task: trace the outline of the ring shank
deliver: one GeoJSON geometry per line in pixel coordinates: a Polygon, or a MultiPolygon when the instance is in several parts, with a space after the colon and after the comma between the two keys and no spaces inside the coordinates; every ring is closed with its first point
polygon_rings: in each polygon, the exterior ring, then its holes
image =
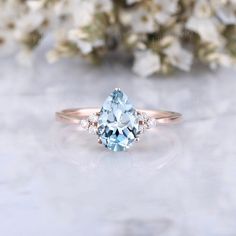
{"type": "MultiPolygon", "coordinates": [[[[78,108],[74,109],[67,109],[56,113],[56,119],[59,121],[70,124],[77,124],[82,120],[87,119],[90,115],[101,112],[100,111],[100,109],[94,108],[78,108]]],[[[137,111],[141,113],[145,113],[150,117],[155,119],[159,123],[174,123],[178,122],[181,118],[182,116],[180,113],[168,111],[156,110],[149,110],[137,109],[137,111]]]]}

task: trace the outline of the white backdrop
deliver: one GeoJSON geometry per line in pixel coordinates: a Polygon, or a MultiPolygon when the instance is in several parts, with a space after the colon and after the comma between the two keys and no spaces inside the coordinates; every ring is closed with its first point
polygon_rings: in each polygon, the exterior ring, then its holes
{"type": "Polygon", "coordinates": [[[45,61],[40,51],[32,68],[25,68],[18,65],[13,58],[0,58],[0,65],[0,198],[0,236],[130,236],[231,236],[236,235],[236,112],[236,87],[235,72],[231,70],[210,71],[205,68],[196,67],[191,74],[179,73],[167,78],[162,77],[143,79],[137,77],[125,66],[118,62],[109,61],[100,67],[92,66],[78,60],[66,60],[50,66],[45,61]],[[141,139],[128,153],[112,153],[96,143],[96,137],[56,123],[54,119],[54,112],[65,108],[91,106],[101,106],[104,100],[115,87],[119,87],[125,91],[134,105],[141,108],[156,108],[178,111],[184,114],[185,121],[179,125],[159,127],[156,131],[147,132],[141,139]]]}

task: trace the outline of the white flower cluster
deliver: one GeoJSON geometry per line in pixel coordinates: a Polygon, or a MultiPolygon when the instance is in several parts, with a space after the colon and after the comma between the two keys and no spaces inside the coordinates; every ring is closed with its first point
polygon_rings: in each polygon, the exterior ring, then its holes
{"type": "Polygon", "coordinates": [[[25,61],[25,55],[31,55],[31,53],[48,34],[54,35],[54,45],[47,55],[48,61],[53,62],[63,57],[70,57],[78,55],[93,61],[98,61],[108,54],[113,51],[122,51],[134,57],[133,70],[138,74],[145,77],[157,73],[169,73],[175,68],[186,71],[190,70],[194,59],[207,64],[214,68],[221,66],[234,66],[236,62],[236,0],[89,0],[24,0],[0,0],[0,55],[21,49],[18,57],[25,61]]]}

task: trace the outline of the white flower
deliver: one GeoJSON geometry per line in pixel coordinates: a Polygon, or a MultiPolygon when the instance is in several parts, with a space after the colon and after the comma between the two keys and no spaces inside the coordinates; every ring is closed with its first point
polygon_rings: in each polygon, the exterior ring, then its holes
{"type": "Polygon", "coordinates": [[[169,47],[164,50],[165,55],[167,56],[170,63],[174,66],[180,69],[185,71],[189,71],[191,67],[193,58],[192,54],[185,49],[181,47],[180,43],[178,41],[174,41],[169,47]]]}
{"type": "Polygon", "coordinates": [[[16,40],[20,41],[25,39],[28,33],[30,33],[34,31],[35,30],[40,31],[42,25],[45,19],[46,14],[44,14],[40,11],[31,11],[26,14],[20,18],[16,22],[16,28],[14,31],[14,36],[16,40]]]}
{"type": "Polygon", "coordinates": [[[154,19],[152,15],[146,10],[143,8],[139,8],[132,10],[128,11],[124,11],[122,12],[120,17],[123,24],[131,27],[134,32],[137,33],[151,33],[155,31],[156,31],[157,27],[155,25],[154,19]]]}
{"type": "Polygon", "coordinates": [[[210,4],[208,0],[199,0],[195,1],[194,11],[193,13],[195,17],[200,18],[207,18],[211,17],[212,11],[211,5],[210,4]]]}
{"type": "Polygon", "coordinates": [[[220,66],[227,67],[233,66],[233,59],[228,55],[224,53],[220,52],[215,52],[211,54],[206,58],[209,62],[210,66],[211,69],[215,69],[220,66]]]}
{"type": "Polygon", "coordinates": [[[89,42],[82,40],[77,40],[77,42],[76,42],[78,47],[82,53],[82,54],[86,54],[84,55],[91,53],[93,49],[93,45],[89,42]]]}
{"type": "Polygon", "coordinates": [[[221,45],[223,41],[223,40],[217,29],[217,24],[213,19],[209,18],[198,18],[193,16],[193,17],[190,18],[186,24],[186,28],[197,33],[200,37],[202,41],[212,43],[216,45],[221,45]]]}
{"type": "Polygon", "coordinates": [[[230,2],[223,4],[223,2],[218,0],[216,2],[212,0],[215,4],[214,5],[216,13],[216,14],[224,24],[229,25],[235,25],[236,23],[236,0],[233,4],[233,2],[230,2]]]}
{"type": "Polygon", "coordinates": [[[160,69],[160,56],[154,53],[150,50],[145,50],[147,51],[139,51],[135,53],[135,59],[133,67],[133,71],[139,75],[143,77],[146,77],[153,74],[154,73],[159,71],[160,69]]]}
{"type": "Polygon", "coordinates": [[[26,3],[28,7],[32,10],[37,10],[42,8],[44,3],[43,1],[27,1],[26,3]]]}
{"type": "Polygon", "coordinates": [[[32,11],[27,14],[26,14],[20,18],[19,19],[16,23],[17,23],[17,29],[22,32],[29,33],[27,32],[31,32],[40,27],[43,22],[45,18],[45,16],[42,12],[38,11],[32,11]]]}
{"type": "Polygon", "coordinates": [[[165,24],[172,16],[175,12],[176,13],[178,5],[178,1],[176,0],[155,0],[154,3],[156,4],[157,8],[157,13],[155,14],[155,18],[157,22],[161,24],[165,24]]]}
{"type": "Polygon", "coordinates": [[[81,53],[85,55],[91,53],[94,47],[95,48],[100,47],[104,45],[104,40],[100,39],[97,39],[93,41],[89,41],[87,40],[87,36],[83,31],[77,30],[70,30],[68,34],[68,39],[73,42],[77,45],[81,52],[81,53]]]}
{"type": "Polygon", "coordinates": [[[54,7],[53,5],[53,9],[56,15],[59,16],[64,16],[70,14],[71,14],[72,10],[72,3],[73,1],[62,0],[60,1],[56,1],[54,7]]]}
{"type": "Polygon", "coordinates": [[[104,41],[103,40],[99,40],[99,39],[95,41],[91,43],[91,42],[86,41],[82,40],[78,40],[77,43],[77,45],[82,53],[83,54],[87,54],[91,53],[94,48],[102,47],[104,45],[104,41]]]}
{"type": "Polygon", "coordinates": [[[98,5],[98,9],[96,9],[100,12],[106,12],[108,13],[112,11],[113,9],[113,1],[111,0],[95,0],[96,4],[97,7],[98,5]]]}
{"type": "Polygon", "coordinates": [[[218,9],[217,10],[217,14],[224,24],[228,25],[231,24],[236,24],[236,17],[233,11],[231,10],[233,9],[227,8],[223,8],[225,7],[218,9]]]}
{"type": "Polygon", "coordinates": [[[212,10],[208,1],[204,0],[198,0],[195,5],[193,15],[188,20],[186,24],[186,28],[197,33],[200,37],[203,42],[205,42],[212,43],[216,45],[220,45],[223,43],[223,39],[220,34],[218,28],[219,28],[219,24],[216,19],[212,17],[212,10]]]}
{"type": "Polygon", "coordinates": [[[102,12],[111,12],[113,8],[113,5],[111,0],[89,0],[91,1],[83,0],[71,0],[70,5],[70,10],[72,14],[74,21],[75,27],[82,27],[87,26],[92,23],[95,13],[102,12]]]}
{"type": "Polygon", "coordinates": [[[95,5],[94,1],[76,0],[72,0],[71,5],[71,11],[74,21],[75,26],[77,27],[81,27],[89,25],[92,21],[94,16],[95,10],[95,5]]]}

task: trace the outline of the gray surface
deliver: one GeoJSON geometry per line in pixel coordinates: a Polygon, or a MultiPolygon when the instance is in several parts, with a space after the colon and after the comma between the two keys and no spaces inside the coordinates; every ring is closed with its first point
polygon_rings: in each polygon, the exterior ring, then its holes
{"type": "Polygon", "coordinates": [[[232,70],[223,70],[213,73],[203,68],[198,67],[190,74],[179,73],[170,78],[161,78],[141,79],[132,74],[128,68],[118,62],[106,63],[101,67],[92,67],[80,61],[66,61],[48,66],[40,53],[32,68],[22,68],[9,58],[0,58],[0,105],[1,109],[0,126],[0,235],[5,236],[78,236],[160,236],[232,236],[236,235],[236,102],[236,84],[235,75],[232,70]],[[90,106],[101,106],[102,102],[115,87],[120,87],[127,93],[134,104],[139,107],[168,109],[182,112],[186,119],[181,125],[159,127],[156,131],[147,132],[130,151],[125,153],[111,153],[96,143],[96,137],[83,132],[78,132],[71,127],[62,126],[54,121],[54,112],[67,107],[90,106]]]}

